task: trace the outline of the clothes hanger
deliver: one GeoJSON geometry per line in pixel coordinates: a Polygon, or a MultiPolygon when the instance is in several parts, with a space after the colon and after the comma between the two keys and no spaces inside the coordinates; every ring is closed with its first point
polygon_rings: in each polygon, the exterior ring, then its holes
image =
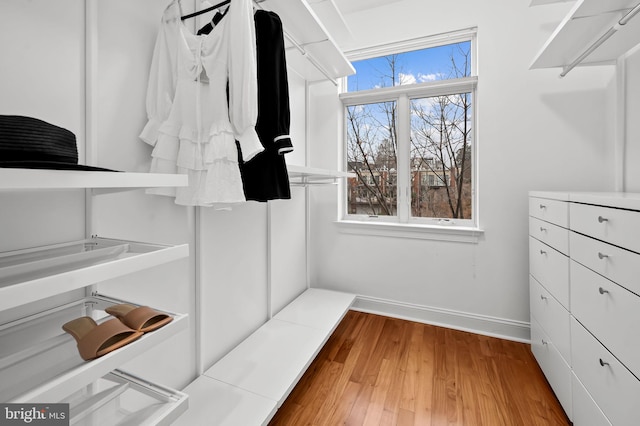
{"type": "Polygon", "coordinates": [[[216,11],[215,15],[213,16],[212,20],[205,25],[199,30],[197,31],[197,35],[208,34],[211,32],[215,25],[217,25],[220,21],[226,14],[228,10],[228,8],[222,13],[216,11]]]}
{"type": "Polygon", "coordinates": [[[199,11],[195,12],[192,13],[187,15],[181,16],[181,20],[183,20],[191,18],[205,13],[216,9],[222,6],[228,5],[231,1],[232,0],[226,0],[217,4],[199,11]]]}

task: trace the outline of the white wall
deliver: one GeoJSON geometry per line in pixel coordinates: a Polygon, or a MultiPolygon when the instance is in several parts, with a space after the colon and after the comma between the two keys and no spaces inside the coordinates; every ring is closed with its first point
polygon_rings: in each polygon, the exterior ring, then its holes
{"type": "Polygon", "coordinates": [[[640,120],[637,118],[640,117],[640,48],[636,48],[629,56],[626,60],[625,75],[626,73],[626,92],[625,133],[626,145],[624,178],[625,176],[625,190],[632,192],[640,192],[640,169],[638,166],[640,159],[640,120]]]}
{"type": "MultiPolygon", "coordinates": [[[[76,136],[81,156],[84,139],[84,49],[83,2],[79,0],[62,0],[54,4],[45,0],[35,0],[28,2],[20,0],[2,1],[0,16],[0,53],[2,64],[0,68],[0,115],[23,115],[37,118],[72,131],[76,136]]],[[[1,191],[0,196],[0,252],[81,239],[85,236],[84,191],[72,190],[68,191],[39,191],[15,192],[1,191]]],[[[31,307],[0,313],[3,321],[22,316],[38,308],[31,307]]],[[[45,301],[42,306],[55,302],[45,301]]]]}
{"type": "MultiPolygon", "coordinates": [[[[435,311],[464,319],[458,326],[464,328],[465,318],[479,321],[465,321],[468,327],[526,340],[529,315],[528,286],[527,197],[528,190],[612,190],[614,186],[611,96],[610,90],[614,67],[592,67],[575,69],[565,78],[559,78],[559,70],[528,70],[529,66],[539,49],[568,10],[568,4],[528,7],[528,1],[494,0],[489,8],[484,2],[465,0],[433,3],[416,0],[406,0],[365,11],[344,16],[354,36],[346,50],[478,26],[478,84],[479,216],[484,235],[477,244],[447,242],[342,234],[333,222],[336,218],[336,190],[330,188],[313,190],[311,236],[312,246],[311,281],[313,286],[332,288],[398,303],[405,311],[428,317],[435,311]],[[492,326],[506,324],[498,331],[492,326]]],[[[312,166],[334,168],[338,166],[336,115],[340,112],[335,100],[335,87],[317,87],[312,103],[315,107],[311,120],[316,131],[310,142],[312,166]]]]}

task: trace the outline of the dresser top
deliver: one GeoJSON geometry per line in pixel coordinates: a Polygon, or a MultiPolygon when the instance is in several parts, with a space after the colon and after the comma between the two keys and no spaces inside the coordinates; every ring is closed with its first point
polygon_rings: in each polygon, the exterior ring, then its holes
{"type": "Polygon", "coordinates": [[[556,200],[605,206],[625,209],[636,210],[640,211],[640,193],[620,192],[574,192],[530,191],[529,196],[556,200]]]}

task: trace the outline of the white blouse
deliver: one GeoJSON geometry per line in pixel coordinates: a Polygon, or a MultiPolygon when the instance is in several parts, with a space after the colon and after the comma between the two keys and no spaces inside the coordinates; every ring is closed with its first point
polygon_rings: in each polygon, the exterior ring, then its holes
{"type": "Polygon", "coordinates": [[[210,206],[216,203],[231,203],[245,201],[238,163],[238,152],[235,141],[239,141],[243,160],[247,161],[263,150],[255,129],[257,114],[257,93],[255,27],[251,0],[232,0],[225,16],[209,34],[198,36],[189,31],[180,18],[181,12],[178,0],[174,0],[165,10],[155,45],[148,84],[146,105],[148,121],[140,136],[143,141],[154,146],[150,171],[154,173],[179,173],[188,175],[189,187],[148,190],[149,193],[174,196],[176,204],[194,206],[210,206]]]}

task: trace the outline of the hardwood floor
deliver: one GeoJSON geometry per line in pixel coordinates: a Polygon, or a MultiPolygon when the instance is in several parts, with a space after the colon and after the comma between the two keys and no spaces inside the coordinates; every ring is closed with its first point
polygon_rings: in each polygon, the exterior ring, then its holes
{"type": "Polygon", "coordinates": [[[570,424],[534,359],[528,345],[434,326],[353,311],[349,311],[312,364],[271,421],[269,425],[434,425],[479,425],[494,426],[509,425],[542,426],[570,424]]]}

